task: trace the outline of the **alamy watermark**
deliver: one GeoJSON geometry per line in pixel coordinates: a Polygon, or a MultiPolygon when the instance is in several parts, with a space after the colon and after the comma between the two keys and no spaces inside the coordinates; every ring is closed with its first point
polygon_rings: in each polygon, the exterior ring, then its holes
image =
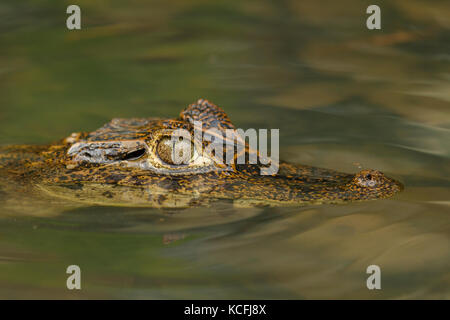
{"type": "Polygon", "coordinates": [[[378,290],[382,289],[381,288],[381,270],[379,266],[377,265],[371,265],[367,267],[366,272],[366,273],[371,275],[367,278],[366,285],[369,290],[379,289],[378,290]]]}
{"type": "Polygon", "coordinates": [[[79,290],[81,289],[81,270],[79,266],[77,265],[71,265],[67,267],[66,272],[66,273],[71,275],[67,278],[66,284],[67,288],[67,289],[72,290],[76,289],[79,290]]]}
{"type": "Polygon", "coordinates": [[[271,140],[270,147],[270,157],[268,153],[268,129],[249,129],[245,131],[242,129],[231,129],[221,130],[214,128],[202,129],[202,121],[194,121],[194,132],[193,136],[187,129],[177,129],[172,132],[170,136],[171,142],[171,162],[177,165],[188,164],[192,160],[193,148],[201,154],[205,153],[209,156],[213,156],[217,165],[250,164],[256,164],[260,165],[260,175],[272,175],[277,173],[279,168],[279,129],[270,129],[271,140]]]}
{"type": "Polygon", "coordinates": [[[81,10],[79,6],[77,5],[69,5],[66,10],[66,13],[71,15],[67,18],[66,23],[66,25],[69,30],[80,30],[81,28],[81,10]]]}
{"type": "MultiPolygon", "coordinates": [[[[67,29],[72,30],[81,30],[81,10],[79,6],[72,4],[67,7],[66,13],[71,15],[66,19],[67,29]]],[[[381,8],[377,5],[369,5],[366,10],[366,13],[371,15],[366,19],[366,25],[369,30],[377,30],[381,29],[381,8]]]]}
{"type": "Polygon", "coordinates": [[[367,18],[366,23],[366,25],[369,30],[372,30],[377,29],[377,30],[381,29],[381,10],[379,6],[377,5],[371,5],[367,7],[366,12],[368,14],[372,14],[367,18]]]}

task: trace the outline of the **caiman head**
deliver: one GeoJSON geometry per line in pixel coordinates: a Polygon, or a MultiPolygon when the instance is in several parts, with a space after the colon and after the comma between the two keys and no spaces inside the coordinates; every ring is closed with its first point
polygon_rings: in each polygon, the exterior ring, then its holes
{"type": "Polygon", "coordinates": [[[249,147],[244,138],[229,139],[224,133],[235,128],[224,111],[206,100],[201,99],[181,112],[179,118],[166,120],[152,118],[142,119],[115,119],[94,132],[73,134],[53,149],[58,149],[61,155],[39,185],[43,189],[52,195],[95,204],[160,207],[187,207],[207,204],[217,200],[228,200],[239,206],[270,205],[295,205],[315,203],[335,203],[359,200],[369,200],[389,197],[402,189],[400,183],[375,170],[365,170],[355,174],[347,174],[325,169],[279,162],[276,172],[269,175],[261,173],[261,169],[268,166],[267,162],[236,162],[238,152],[245,152],[245,160],[258,153],[249,147]],[[225,152],[217,154],[215,149],[207,148],[214,142],[226,148],[231,145],[236,154],[231,161],[225,161],[225,152]],[[178,136],[181,132],[188,133],[189,138],[178,136]],[[178,155],[183,161],[174,161],[174,155],[178,155]]]}

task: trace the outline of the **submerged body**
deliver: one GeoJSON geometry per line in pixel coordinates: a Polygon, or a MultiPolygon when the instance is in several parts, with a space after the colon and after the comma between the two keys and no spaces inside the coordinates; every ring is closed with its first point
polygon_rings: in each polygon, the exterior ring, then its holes
{"type": "MultiPolygon", "coordinates": [[[[194,121],[202,121],[201,130],[206,134],[213,129],[220,132],[235,128],[223,110],[205,100],[200,100],[182,111],[178,119],[115,119],[101,128],[91,133],[76,133],[57,143],[47,146],[13,146],[2,149],[0,156],[0,174],[3,178],[0,187],[0,196],[12,182],[32,192],[73,201],[94,204],[174,208],[206,205],[217,200],[231,200],[237,205],[243,206],[266,205],[296,205],[318,203],[336,203],[387,198],[403,189],[400,183],[375,170],[364,170],[353,175],[326,169],[280,162],[278,172],[272,175],[260,175],[261,164],[240,164],[222,165],[216,155],[207,153],[203,145],[192,144],[193,151],[186,163],[180,164],[173,163],[168,155],[177,147],[166,142],[172,133],[180,128],[194,133],[194,121]]],[[[247,154],[254,152],[246,146],[245,150],[247,154]]]]}

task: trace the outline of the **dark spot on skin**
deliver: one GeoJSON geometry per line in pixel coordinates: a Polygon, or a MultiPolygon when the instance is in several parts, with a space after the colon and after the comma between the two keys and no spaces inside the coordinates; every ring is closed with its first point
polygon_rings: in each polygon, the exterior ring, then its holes
{"type": "Polygon", "coordinates": [[[159,195],[157,201],[160,206],[167,198],[165,195],[159,195]]]}
{"type": "Polygon", "coordinates": [[[201,200],[199,199],[191,199],[189,202],[189,207],[195,207],[201,205],[201,200]]]}
{"type": "Polygon", "coordinates": [[[74,184],[64,184],[58,185],[64,188],[66,188],[72,190],[82,190],[83,186],[82,184],[78,183],[74,184]]]}
{"type": "Polygon", "coordinates": [[[107,183],[111,183],[113,184],[118,182],[121,181],[127,177],[127,175],[123,174],[111,174],[106,177],[106,181],[107,183]]]}
{"type": "Polygon", "coordinates": [[[110,199],[113,198],[113,194],[109,191],[107,191],[103,193],[103,197],[104,195],[105,197],[110,199]]]}

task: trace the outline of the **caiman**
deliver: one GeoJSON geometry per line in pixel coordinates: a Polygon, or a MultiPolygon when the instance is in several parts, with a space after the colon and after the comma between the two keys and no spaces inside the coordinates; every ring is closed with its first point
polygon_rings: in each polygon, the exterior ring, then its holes
{"type": "MultiPolygon", "coordinates": [[[[0,153],[1,197],[8,197],[8,190],[12,184],[23,196],[32,193],[46,199],[57,198],[64,201],[117,206],[142,206],[164,208],[180,208],[207,205],[218,200],[232,201],[236,206],[286,206],[310,204],[337,203],[388,198],[399,192],[403,188],[401,183],[376,170],[363,170],[355,174],[343,173],[332,170],[303,165],[298,165],[280,161],[277,174],[261,175],[261,164],[242,163],[225,166],[218,161],[214,154],[210,154],[193,142],[188,161],[180,164],[173,163],[170,156],[177,145],[168,142],[172,132],[181,128],[193,133],[194,122],[201,121],[201,131],[206,133],[213,129],[222,132],[235,127],[222,109],[202,98],[183,110],[177,119],[138,118],[128,119],[114,119],[99,129],[89,133],[75,133],[58,142],[43,146],[24,145],[3,147],[0,153]]],[[[246,154],[253,152],[244,141],[246,154]]]]}

